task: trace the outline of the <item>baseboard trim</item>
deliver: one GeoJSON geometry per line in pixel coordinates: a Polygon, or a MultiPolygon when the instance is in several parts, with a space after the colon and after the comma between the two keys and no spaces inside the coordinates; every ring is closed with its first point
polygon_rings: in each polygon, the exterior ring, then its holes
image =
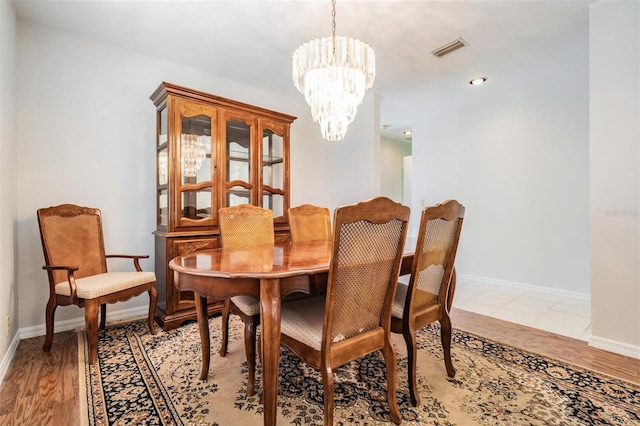
{"type": "Polygon", "coordinates": [[[590,301],[592,296],[588,293],[584,293],[558,289],[534,285],[486,277],[458,273],[457,276],[458,280],[462,279],[467,280],[490,284],[519,289],[527,291],[531,291],[571,298],[578,300],[583,300],[590,301]]]}
{"type": "Polygon", "coordinates": [[[593,348],[600,349],[618,354],[632,358],[640,359],[640,346],[636,346],[617,341],[591,335],[589,339],[588,345],[593,348]]]}
{"type": "MultiPolygon", "coordinates": [[[[148,314],[148,307],[140,307],[114,311],[107,311],[107,322],[108,324],[113,322],[133,319],[139,317],[146,317],[148,314]]],[[[85,324],[84,317],[61,321],[56,321],[54,327],[55,333],[72,330],[79,330],[85,328],[85,324]]],[[[21,328],[19,331],[21,339],[25,339],[45,335],[46,333],[46,328],[44,324],[21,328]]]]}
{"type": "Polygon", "coordinates": [[[19,329],[14,336],[8,349],[0,364],[0,387],[1,387],[5,376],[14,357],[19,343],[21,339],[21,334],[19,329]]]}

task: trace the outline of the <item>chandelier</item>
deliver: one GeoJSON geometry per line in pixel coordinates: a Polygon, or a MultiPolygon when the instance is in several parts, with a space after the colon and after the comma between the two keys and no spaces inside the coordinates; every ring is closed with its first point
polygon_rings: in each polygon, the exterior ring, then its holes
{"type": "Polygon", "coordinates": [[[295,87],[303,94],[311,109],[313,120],[320,125],[323,138],[329,141],[343,140],[349,125],[355,117],[358,106],[362,103],[366,90],[372,86],[375,78],[375,55],[373,49],[362,41],[336,35],[335,11],[336,0],[332,0],[332,36],[309,41],[301,45],[293,54],[293,69],[292,74],[295,87]]]}
{"type": "Polygon", "coordinates": [[[207,150],[207,140],[211,138],[205,135],[187,134],[182,134],[181,154],[182,160],[182,172],[184,177],[196,177],[198,171],[202,165],[203,160],[206,158],[207,150]]]}

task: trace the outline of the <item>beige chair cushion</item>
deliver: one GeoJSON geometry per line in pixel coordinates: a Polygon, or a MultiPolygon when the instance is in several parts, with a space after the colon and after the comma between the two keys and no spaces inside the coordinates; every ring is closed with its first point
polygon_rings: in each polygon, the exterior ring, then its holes
{"type": "Polygon", "coordinates": [[[283,304],[281,310],[281,333],[301,342],[320,352],[321,346],[325,305],[325,296],[315,296],[283,304]]]}
{"type": "Polygon", "coordinates": [[[235,296],[231,298],[231,299],[234,304],[246,315],[251,316],[260,314],[260,306],[259,301],[251,297],[247,296],[235,296]]]}
{"type": "MultiPolygon", "coordinates": [[[[77,297],[84,299],[93,299],[105,295],[113,293],[156,281],[156,276],[154,272],[110,272],[77,279],[76,278],[77,297]]],[[[64,281],[55,285],[56,294],[70,296],[70,287],[68,282],[64,281]]]]}
{"type": "MultiPolygon", "coordinates": [[[[403,275],[398,278],[398,286],[396,289],[396,294],[393,300],[393,307],[391,310],[391,316],[397,318],[401,319],[404,311],[404,302],[406,301],[407,291],[409,288],[409,280],[412,275],[403,275]]],[[[422,309],[439,304],[438,303],[438,292],[434,293],[417,288],[414,296],[413,305],[413,309],[422,309]]],[[[423,271],[428,273],[434,271],[438,272],[435,267],[431,266],[423,271]]],[[[440,273],[440,278],[443,276],[440,273]]]]}

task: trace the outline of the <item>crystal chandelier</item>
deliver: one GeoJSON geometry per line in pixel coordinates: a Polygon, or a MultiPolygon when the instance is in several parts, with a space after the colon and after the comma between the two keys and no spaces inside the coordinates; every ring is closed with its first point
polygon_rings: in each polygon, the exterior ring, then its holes
{"type": "Polygon", "coordinates": [[[313,120],[320,125],[323,138],[329,141],[338,141],[344,138],[348,125],[352,122],[368,88],[372,87],[375,77],[375,55],[373,49],[362,41],[336,35],[335,10],[336,0],[332,0],[332,36],[305,42],[293,54],[293,70],[292,74],[295,87],[303,94],[311,109],[313,120]]]}
{"type": "Polygon", "coordinates": [[[198,171],[202,165],[203,160],[206,158],[207,150],[205,139],[209,137],[203,135],[199,136],[194,134],[182,134],[181,154],[182,160],[182,172],[184,177],[196,177],[198,171]]]}

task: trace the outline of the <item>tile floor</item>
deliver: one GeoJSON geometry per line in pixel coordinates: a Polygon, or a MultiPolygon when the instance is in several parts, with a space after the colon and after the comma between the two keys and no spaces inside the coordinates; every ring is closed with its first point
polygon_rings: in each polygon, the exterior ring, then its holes
{"type": "Polygon", "coordinates": [[[588,341],[591,334],[590,326],[591,322],[590,301],[586,300],[548,293],[521,289],[500,285],[474,281],[458,277],[457,285],[453,303],[453,307],[552,332],[577,339],[588,341]]]}

